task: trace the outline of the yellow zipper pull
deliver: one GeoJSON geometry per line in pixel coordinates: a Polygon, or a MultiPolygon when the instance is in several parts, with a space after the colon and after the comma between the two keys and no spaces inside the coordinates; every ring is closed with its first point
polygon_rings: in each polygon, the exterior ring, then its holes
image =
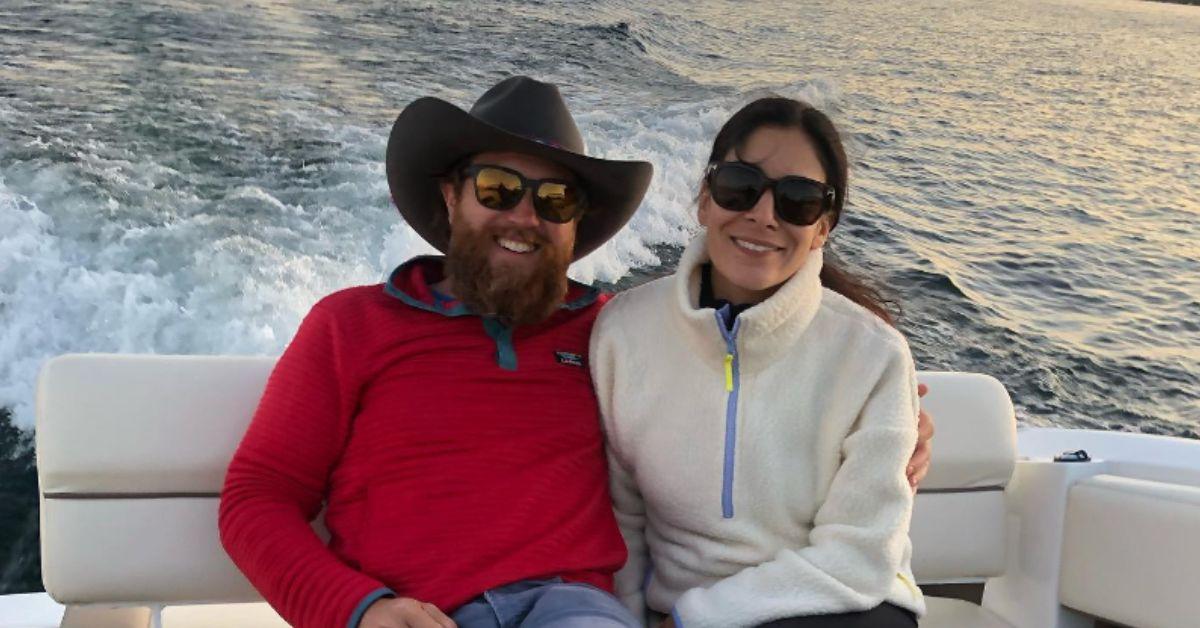
{"type": "Polygon", "coordinates": [[[724,358],[725,390],[729,392],[733,391],[733,361],[734,357],[731,353],[727,353],[724,358]]]}
{"type": "Polygon", "coordinates": [[[915,598],[921,596],[921,593],[918,587],[911,582],[911,580],[901,573],[897,573],[897,578],[901,580],[908,588],[915,598]]]}

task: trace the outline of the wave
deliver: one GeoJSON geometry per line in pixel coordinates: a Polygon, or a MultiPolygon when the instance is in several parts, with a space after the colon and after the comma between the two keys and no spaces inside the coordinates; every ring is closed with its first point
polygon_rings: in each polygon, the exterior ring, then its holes
{"type": "Polygon", "coordinates": [[[648,52],[646,46],[633,31],[629,22],[622,21],[614,24],[600,25],[592,25],[584,26],[581,30],[585,33],[591,34],[608,41],[614,41],[629,45],[642,53],[648,52]]]}

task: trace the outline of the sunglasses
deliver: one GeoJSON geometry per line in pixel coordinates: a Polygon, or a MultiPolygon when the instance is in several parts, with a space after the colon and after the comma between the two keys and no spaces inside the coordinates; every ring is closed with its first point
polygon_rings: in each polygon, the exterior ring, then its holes
{"type": "Polygon", "coordinates": [[[774,209],[777,217],[781,220],[797,226],[813,225],[823,213],[833,209],[836,191],[826,184],[806,177],[790,175],[777,179],[771,179],[758,167],[741,162],[714,162],[709,164],[705,176],[709,192],[714,202],[723,209],[736,212],[748,211],[755,206],[767,188],[773,189],[774,209]]]}
{"type": "Polygon", "coordinates": [[[519,204],[527,189],[532,189],[532,201],[536,214],[543,220],[559,224],[571,222],[586,210],[586,198],[583,188],[577,183],[562,179],[529,179],[519,172],[505,167],[485,164],[475,164],[463,168],[462,173],[473,180],[476,200],[483,206],[491,210],[502,211],[511,210],[519,204]]]}

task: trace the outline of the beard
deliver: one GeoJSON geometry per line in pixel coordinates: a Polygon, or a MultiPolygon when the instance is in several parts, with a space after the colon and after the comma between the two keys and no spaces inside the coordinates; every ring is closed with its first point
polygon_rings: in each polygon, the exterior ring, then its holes
{"type": "Polygon", "coordinates": [[[571,261],[572,247],[557,247],[536,231],[521,229],[491,229],[486,227],[476,230],[461,225],[452,231],[445,264],[445,272],[456,297],[474,312],[483,315],[493,315],[506,324],[512,326],[534,324],[546,320],[562,302],[568,290],[567,269],[571,261]],[[537,247],[535,251],[525,254],[534,258],[532,264],[491,263],[490,254],[496,238],[501,236],[532,243],[537,247]]]}

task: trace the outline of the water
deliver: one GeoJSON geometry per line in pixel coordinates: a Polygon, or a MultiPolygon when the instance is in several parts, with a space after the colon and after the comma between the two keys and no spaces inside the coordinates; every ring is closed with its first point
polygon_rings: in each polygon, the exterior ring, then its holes
{"type": "MultiPolygon", "coordinates": [[[[389,125],[405,102],[430,93],[467,107],[491,83],[518,72],[561,84],[594,154],[650,159],[657,169],[653,186],[632,227],[573,268],[575,278],[620,287],[665,272],[697,226],[691,201],[708,143],[725,117],[752,96],[770,91],[806,98],[829,111],[847,133],[853,160],[851,209],[832,239],[840,258],[896,293],[920,368],[990,372],[1010,388],[1021,422],[1200,436],[1200,22],[1198,8],[1120,0],[713,3],[623,1],[455,2],[58,2],[44,6],[0,0],[0,402],[21,426],[30,426],[35,373],[46,357],[70,351],[278,354],[313,301],[341,286],[376,282],[404,258],[431,250],[400,221],[388,198],[382,160],[389,125]]],[[[0,530],[0,539],[12,540],[25,532],[0,530]]]]}

